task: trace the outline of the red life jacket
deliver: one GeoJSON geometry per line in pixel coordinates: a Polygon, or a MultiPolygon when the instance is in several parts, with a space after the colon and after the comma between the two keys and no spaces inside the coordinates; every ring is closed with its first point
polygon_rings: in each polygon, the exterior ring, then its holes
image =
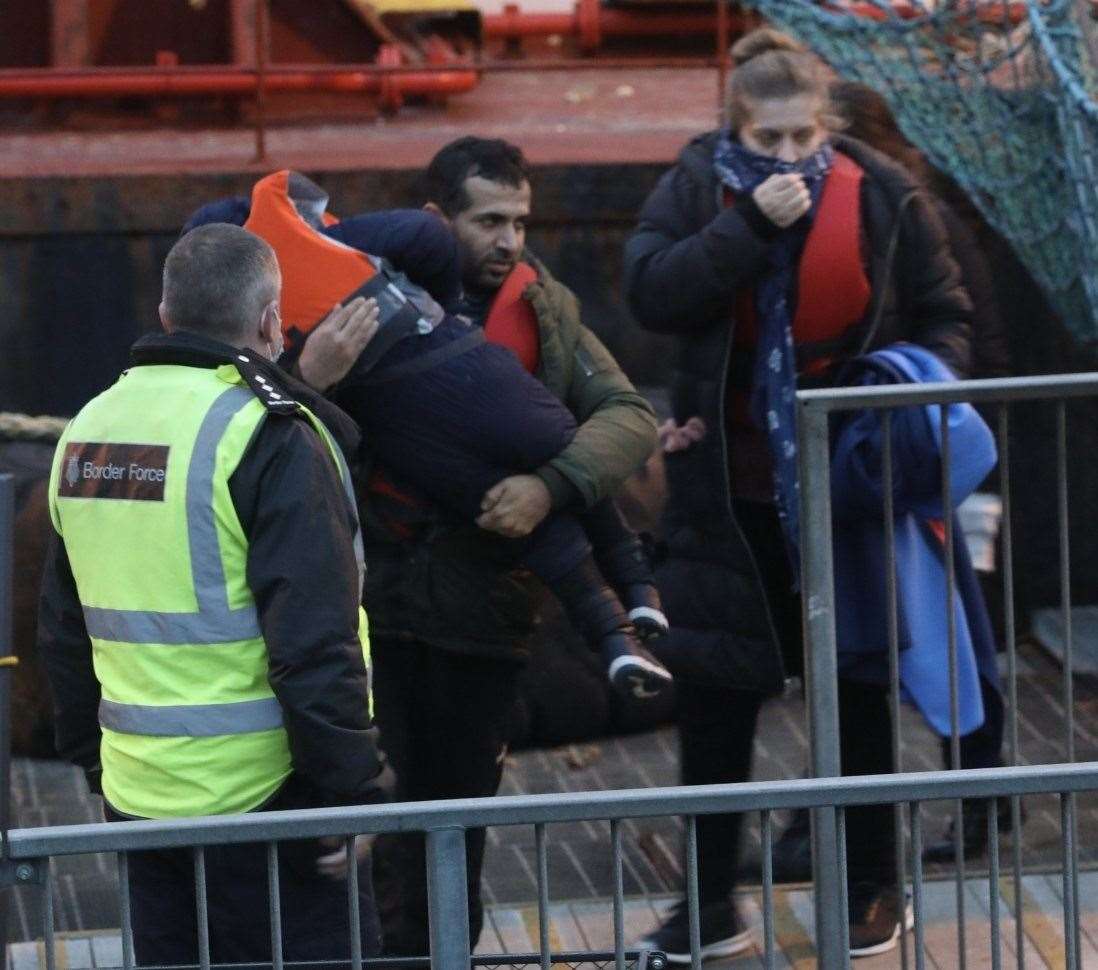
{"type": "Polygon", "coordinates": [[[527,287],[538,279],[536,270],[530,264],[519,262],[505,279],[491,305],[484,326],[485,337],[489,341],[511,349],[528,372],[533,373],[537,370],[540,360],[540,334],[537,319],[532,307],[523,295],[527,287]]]}
{"type": "MultiPolygon", "coordinates": [[[[865,171],[849,157],[836,152],[834,164],[827,178],[816,214],[798,265],[797,306],[792,326],[794,343],[800,345],[831,342],[841,337],[862,319],[870,302],[871,291],[862,258],[861,209],[861,185],[865,171]]],[[[754,289],[743,289],[736,296],[736,346],[753,347],[757,342],[757,320],[754,289]]],[[[805,372],[811,374],[822,372],[832,363],[832,358],[824,356],[811,362],[805,372]]]]}
{"type": "MultiPolygon", "coordinates": [[[[797,305],[792,327],[799,358],[809,358],[802,371],[811,376],[825,371],[833,361],[826,345],[849,332],[863,318],[870,300],[870,287],[862,261],[861,226],[861,182],[865,172],[848,157],[837,152],[798,266],[797,305]]],[[[736,294],[733,374],[727,389],[727,432],[738,444],[730,450],[731,480],[742,496],[764,501],[772,492],[769,451],[765,434],[757,427],[750,413],[749,390],[758,331],[754,289],[747,287],[736,294]]],[[[726,193],[725,201],[729,206],[735,200],[726,193]]]]}
{"type": "MultiPolygon", "coordinates": [[[[299,215],[292,198],[292,172],[282,169],[258,181],[253,188],[250,215],[244,227],[267,241],[275,251],[282,274],[281,308],[283,333],[288,346],[292,346],[312,330],[331,310],[377,274],[378,268],[366,254],[324,236],[315,230],[299,215]]],[[[325,212],[324,222],[329,225],[338,220],[325,212]]]]}

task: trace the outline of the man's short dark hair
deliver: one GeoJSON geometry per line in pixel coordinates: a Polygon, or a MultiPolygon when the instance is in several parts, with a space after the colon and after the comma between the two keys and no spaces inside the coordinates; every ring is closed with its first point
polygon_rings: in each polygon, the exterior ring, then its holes
{"type": "Polygon", "coordinates": [[[172,328],[202,334],[234,345],[257,320],[264,307],[279,296],[281,278],[275,252],[263,239],[240,227],[225,223],[212,223],[190,230],[178,240],[167,256],[163,272],[163,302],[172,328]]]}
{"type": "Polygon", "coordinates": [[[528,164],[520,148],[503,140],[466,136],[447,144],[431,160],[424,175],[425,201],[435,203],[449,218],[458,215],[471,204],[465,189],[465,180],[474,176],[517,188],[529,181],[528,164]]]}

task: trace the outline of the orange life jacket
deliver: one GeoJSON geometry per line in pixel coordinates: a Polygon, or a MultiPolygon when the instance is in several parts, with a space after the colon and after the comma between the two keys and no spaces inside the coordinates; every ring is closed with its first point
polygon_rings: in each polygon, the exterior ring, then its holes
{"type": "MultiPolygon", "coordinates": [[[[282,274],[281,308],[283,332],[288,346],[292,346],[312,330],[331,310],[378,274],[378,268],[368,255],[322,235],[303,220],[293,202],[293,173],[282,169],[258,181],[253,188],[250,214],[244,227],[267,241],[276,252],[282,274]]],[[[323,218],[326,225],[337,220],[326,212],[323,218]]]]}
{"type": "Polygon", "coordinates": [[[540,360],[540,333],[536,316],[530,304],[523,296],[527,287],[538,279],[536,270],[530,264],[519,262],[505,279],[491,305],[484,326],[485,337],[489,341],[511,349],[528,372],[533,373],[537,370],[540,360]]]}
{"type": "MultiPolygon", "coordinates": [[[[861,199],[862,168],[847,156],[836,152],[834,164],[827,178],[816,214],[798,265],[797,306],[792,326],[795,345],[828,344],[838,340],[863,318],[870,301],[871,291],[862,258],[861,199]]],[[[736,298],[736,346],[753,347],[757,342],[757,320],[754,289],[740,290],[736,298]]],[[[811,361],[805,371],[810,374],[824,371],[832,362],[832,358],[825,354],[811,361]]]]}

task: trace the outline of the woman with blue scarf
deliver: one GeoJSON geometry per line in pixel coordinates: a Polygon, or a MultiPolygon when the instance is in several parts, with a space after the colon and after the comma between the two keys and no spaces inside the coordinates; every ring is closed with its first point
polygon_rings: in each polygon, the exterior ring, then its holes
{"type": "MultiPolygon", "coordinates": [[[[797,460],[793,398],[797,389],[858,381],[850,362],[898,344],[957,378],[966,376],[970,358],[970,307],[938,217],[917,184],[901,167],[853,139],[835,133],[823,64],[789,38],[766,28],[745,36],[733,48],[727,128],[694,138],[649,196],[625,252],[625,284],[630,307],[641,326],[678,337],[680,357],[671,395],[676,424],[693,426],[690,436],[672,435],[667,462],[670,498],[665,524],[667,555],[658,575],[672,629],[660,658],[675,673],[680,705],[682,780],[686,785],[746,781],[760,706],[802,668],[797,460]]],[[[894,832],[890,805],[847,811],[848,854],[852,956],[870,955],[895,947],[906,906],[896,888],[894,832]]],[[[702,957],[730,956],[754,942],[731,902],[738,859],[738,819],[713,816],[698,819],[702,957]]],[[[843,770],[852,773],[892,772],[887,685],[852,668],[840,680],[843,770]]],[[[676,962],[689,962],[688,916],[683,905],[646,941],[676,962]]]]}

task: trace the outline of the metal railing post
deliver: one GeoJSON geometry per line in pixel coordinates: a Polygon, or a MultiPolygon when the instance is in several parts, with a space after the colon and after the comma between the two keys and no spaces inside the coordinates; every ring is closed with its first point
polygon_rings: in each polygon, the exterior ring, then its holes
{"type": "Polygon", "coordinates": [[[257,163],[265,162],[267,157],[266,122],[267,100],[267,78],[270,55],[270,11],[269,0],[258,0],[254,10],[256,88],[255,93],[255,156],[253,161],[257,163]]]}
{"type": "MultiPolygon", "coordinates": [[[[0,854],[5,861],[10,857],[9,832],[11,821],[11,685],[12,669],[15,662],[13,636],[14,523],[14,477],[0,474],[0,841],[0,854]]],[[[3,890],[0,896],[0,958],[6,966],[9,908],[11,901],[11,890],[3,890]]]]}
{"type": "MultiPolygon", "coordinates": [[[[831,515],[829,422],[827,409],[801,402],[798,408],[799,466],[801,513],[801,562],[806,686],[812,771],[814,777],[833,777],[841,774],[831,515]]],[[[828,809],[812,810],[812,847],[817,949],[821,969],[830,970],[847,966],[848,954],[843,944],[846,915],[837,904],[845,895],[841,881],[837,823],[834,812],[828,809]]]]}
{"type": "Polygon", "coordinates": [[[426,847],[431,970],[470,970],[470,941],[465,834],[462,828],[444,828],[426,832],[426,847]]]}

